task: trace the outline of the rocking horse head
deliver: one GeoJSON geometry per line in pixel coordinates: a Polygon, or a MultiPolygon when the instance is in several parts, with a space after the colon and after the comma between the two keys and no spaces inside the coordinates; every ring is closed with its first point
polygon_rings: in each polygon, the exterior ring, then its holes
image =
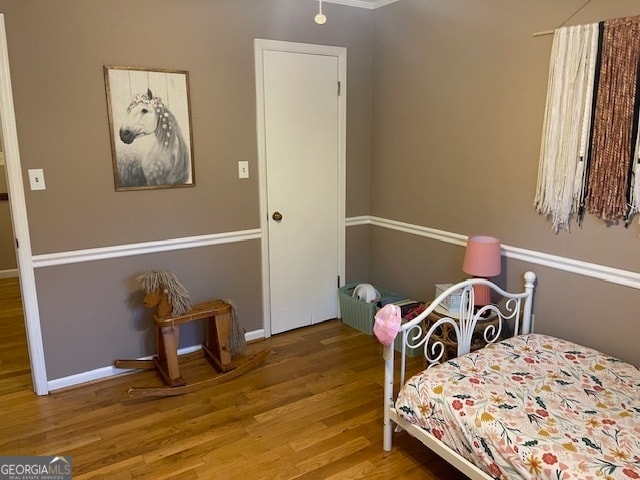
{"type": "Polygon", "coordinates": [[[148,271],[139,276],[138,279],[145,293],[143,301],[144,305],[149,308],[157,307],[156,314],[159,317],[176,317],[191,311],[192,307],[189,294],[173,273],[167,270],[160,270],[158,271],[148,271]]]}

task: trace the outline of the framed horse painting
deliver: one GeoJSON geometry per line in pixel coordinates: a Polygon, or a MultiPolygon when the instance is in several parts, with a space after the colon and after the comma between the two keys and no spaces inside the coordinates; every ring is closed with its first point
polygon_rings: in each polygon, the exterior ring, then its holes
{"type": "Polygon", "coordinates": [[[113,162],[115,191],[182,187],[195,186],[188,75],[187,71],[104,66],[104,72],[113,162]]]}

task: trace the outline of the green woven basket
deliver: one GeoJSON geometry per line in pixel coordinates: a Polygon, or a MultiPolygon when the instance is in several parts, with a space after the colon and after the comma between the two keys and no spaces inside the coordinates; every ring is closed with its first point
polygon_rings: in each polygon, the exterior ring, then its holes
{"type": "MultiPolygon", "coordinates": [[[[375,320],[375,315],[378,309],[375,303],[369,303],[363,302],[352,297],[353,291],[359,283],[350,283],[338,289],[339,303],[341,312],[342,322],[368,335],[373,335],[373,327],[375,320]]],[[[417,357],[423,355],[423,349],[421,347],[416,349],[411,348],[407,348],[407,356],[417,357]]],[[[380,293],[382,297],[397,296],[397,294],[391,291],[375,287],[380,293]]],[[[395,341],[394,347],[397,351],[401,351],[401,337],[399,334],[395,341]]]]}
{"type": "MultiPolygon", "coordinates": [[[[352,297],[353,292],[355,288],[359,283],[350,283],[338,289],[338,295],[342,321],[346,324],[366,334],[373,335],[374,318],[377,311],[376,303],[366,303],[352,297]]],[[[391,296],[395,296],[395,293],[381,288],[375,287],[380,293],[382,297],[391,296]]]]}

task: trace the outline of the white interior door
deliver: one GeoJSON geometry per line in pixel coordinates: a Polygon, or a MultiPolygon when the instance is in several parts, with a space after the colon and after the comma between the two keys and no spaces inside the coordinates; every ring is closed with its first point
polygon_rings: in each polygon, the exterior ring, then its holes
{"type": "Polygon", "coordinates": [[[278,50],[262,51],[263,115],[265,190],[265,202],[268,266],[270,332],[274,334],[335,318],[338,314],[337,295],[338,281],[342,268],[343,235],[340,230],[344,220],[343,205],[340,200],[341,182],[341,125],[339,88],[340,59],[334,55],[278,50]]]}

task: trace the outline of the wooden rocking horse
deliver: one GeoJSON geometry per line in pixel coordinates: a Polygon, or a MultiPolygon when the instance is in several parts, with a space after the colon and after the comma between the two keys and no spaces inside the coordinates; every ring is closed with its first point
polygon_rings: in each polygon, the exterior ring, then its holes
{"type": "Polygon", "coordinates": [[[149,308],[157,307],[153,317],[157,333],[158,354],[149,360],[116,360],[114,364],[116,368],[157,369],[167,386],[161,387],[133,387],[129,389],[129,395],[134,397],[147,396],[168,396],[179,395],[228,381],[241,375],[263,362],[269,352],[264,350],[237,365],[232,362],[232,358],[244,354],[246,343],[243,330],[240,325],[231,301],[216,300],[192,305],[187,291],[180,283],[172,272],[166,270],[146,272],[138,278],[145,292],[144,305],[149,308]],[[179,325],[201,319],[207,320],[205,342],[201,350],[181,356],[183,361],[206,356],[220,373],[211,378],[190,384],[186,383],[180,374],[177,350],[179,342],[179,325]]]}

